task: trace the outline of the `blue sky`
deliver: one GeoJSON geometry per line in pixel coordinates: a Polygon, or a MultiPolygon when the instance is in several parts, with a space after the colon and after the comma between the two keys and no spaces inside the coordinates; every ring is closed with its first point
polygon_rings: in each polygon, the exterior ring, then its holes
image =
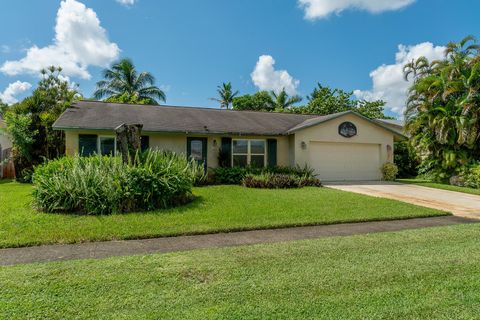
{"type": "Polygon", "coordinates": [[[0,98],[12,102],[25,96],[38,80],[36,72],[43,64],[56,63],[69,65],[65,71],[70,80],[80,84],[81,91],[87,98],[91,95],[103,67],[120,57],[132,57],[139,70],[151,71],[167,94],[167,104],[217,107],[216,103],[207,99],[215,94],[216,85],[229,80],[242,93],[252,93],[259,89],[278,90],[282,87],[306,97],[317,83],[354,91],[359,98],[372,99],[381,98],[387,100],[390,114],[401,115],[406,84],[401,81],[401,65],[406,61],[419,55],[435,58],[442,56],[443,45],[452,40],[458,40],[469,34],[478,35],[480,2],[468,0],[346,0],[341,2],[333,0],[249,0],[243,1],[199,0],[122,0],[130,4],[120,4],[121,0],[39,0],[2,1],[0,48],[0,98]]]}

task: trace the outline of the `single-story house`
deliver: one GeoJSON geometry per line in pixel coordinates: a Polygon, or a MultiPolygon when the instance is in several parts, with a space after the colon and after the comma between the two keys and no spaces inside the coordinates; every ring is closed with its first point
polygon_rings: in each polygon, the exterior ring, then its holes
{"type": "Polygon", "coordinates": [[[13,178],[15,174],[14,175],[13,163],[11,159],[12,142],[6,132],[6,127],[5,123],[3,119],[0,114],[0,178],[13,178]]]}
{"type": "Polygon", "coordinates": [[[66,137],[66,151],[68,155],[78,154],[87,155],[95,153],[106,154],[116,153],[116,145],[114,129],[123,124],[143,124],[142,148],[156,148],[186,154],[204,163],[206,167],[217,167],[221,161],[223,165],[238,166],[274,166],[308,166],[314,169],[322,181],[347,180],[381,180],[381,167],[384,163],[393,161],[393,151],[394,141],[404,139],[399,125],[379,120],[372,120],[351,111],[343,112],[324,116],[266,112],[225,110],[208,108],[119,104],[94,101],[80,101],[64,112],[52,127],[57,130],[64,130],[66,137]]]}

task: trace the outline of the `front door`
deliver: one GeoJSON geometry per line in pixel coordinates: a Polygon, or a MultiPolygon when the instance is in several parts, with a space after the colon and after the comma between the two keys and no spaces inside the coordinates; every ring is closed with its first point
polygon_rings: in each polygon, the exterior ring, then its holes
{"type": "Polygon", "coordinates": [[[207,138],[187,138],[187,155],[192,158],[196,160],[198,163],[203,165],[206,170],[207,166],[207,138]]]}

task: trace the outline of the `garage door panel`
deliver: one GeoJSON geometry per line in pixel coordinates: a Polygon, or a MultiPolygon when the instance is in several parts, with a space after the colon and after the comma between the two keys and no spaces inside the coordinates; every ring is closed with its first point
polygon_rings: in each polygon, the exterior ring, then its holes
{"type": "Polygon", "coordinates": [[[319,178],[324,181],[359,180],[379,180],[381,176],[380,173],[380,144],[350,143],[310,142],[309,155],[310,166],[314,169],[319,178]]]}

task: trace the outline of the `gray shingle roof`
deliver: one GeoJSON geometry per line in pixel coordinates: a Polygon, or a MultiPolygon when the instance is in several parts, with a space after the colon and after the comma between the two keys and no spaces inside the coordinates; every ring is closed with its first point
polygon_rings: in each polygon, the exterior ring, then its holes
{"type": "Polygon", "coordinates": [[[81,101],[76,103],[70,108],[66,110],[54,124],[54,129],[101,129],[112,130],[124,123],[138,123],[143,124],[143,130],[149,132],[214,133],[246,135],[250,134],[261,135],[279,135],[286,134],[289,129],[308,119],[319,117],[312,115],[302,115],[281,113],[223,110],[218,109],[185,107],[117,104],[93,101],[81,101]]]}
{"type": "MultiPolygon", "coordinates": [[[[113,130],[121,124],[143,124],[143,131],[150,132],[213,134],[254,135],[284,135],[328,121],[349,113],[357,113],[350,111],[342,112],[324,116],[291,114],[285,113],[228,110],[205,108],[169,106],[138,105],[98,102],[100,101],[79,101],[64,112],[54,124],[53,128],[58,130],[69,129],[113,130]]],[[[402,134],[378,121],[371,120],[358,114],[356,115],[396,134],[402,134]]]]}

